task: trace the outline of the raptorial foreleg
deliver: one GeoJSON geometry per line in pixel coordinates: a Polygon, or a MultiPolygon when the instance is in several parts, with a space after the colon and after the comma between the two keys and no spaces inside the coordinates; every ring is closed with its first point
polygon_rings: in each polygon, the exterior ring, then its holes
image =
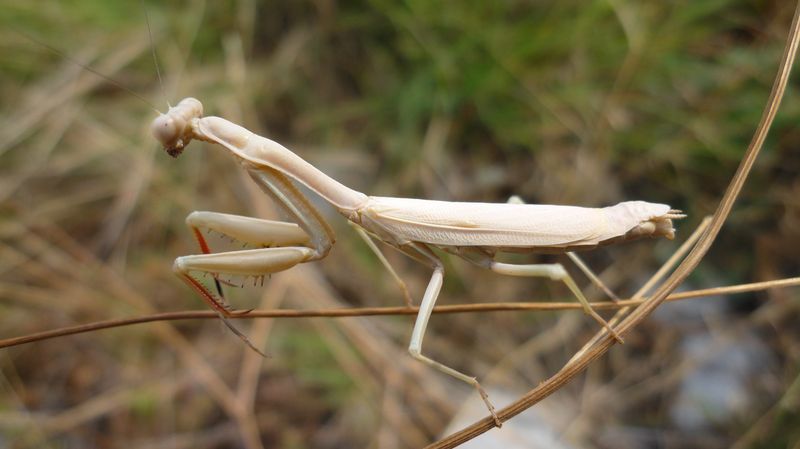
{"type": "Polygon", "coordinates": [[[236,312],[225,302],[220,283],[220,275],[236,275],[246,277],[262,278],[267,275],[290,268],[300,263],[317,258],[317,250],[308,246],[310,241],[309,237],[297,224],[212,212],[198,211],[190,214],[186,220],[187,224],[193,231],[203,254],[178,257],[173,264],[173,271],[190,286],[197,291],[210,307],[216,311],[226,326],[253,349],[263,355],[249,340],[246,336],[226,319],[235,316],[245,314],[250,311],[236,312]],[[255,248],[246,250],[212,253],[203,234],[203,230],[213,230],[255,248]],[[213,293],[199,279],[204,273],[213,276],[217,292],[213,293]]]}

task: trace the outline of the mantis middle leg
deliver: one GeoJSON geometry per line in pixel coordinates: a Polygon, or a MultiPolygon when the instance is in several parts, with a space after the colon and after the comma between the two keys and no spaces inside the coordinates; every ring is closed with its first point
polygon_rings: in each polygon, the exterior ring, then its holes
{"type": "Polygon", "coordinates": [[[348,221],[348,223],[362,239],[372,251],[393,278],[400,289],[403,295],[406,306],[410,308],[414,306],[408,289],[404,281],[399,276],[368,233],[358,225],[352,222],[348,221]]]}
{"type": "Polygon", "coordinates": [[[494,420],[497,427],[501,427],[502,423],[497,416],[494,406],[489,400],[487,394],[475,377],[469,376],[430,358],[422,354],[422,343],[429,320],[442,286],[444,274],[444,267],[441,261],[426,245],[417,243],[410,243],[403,248],[410,256],[416,259],[419,254],[430,262],[434,270],[422,299],[414,326],[409,346],[409,352],[413,357],[442,372],[458,379],[476,388],[494,420]]]}

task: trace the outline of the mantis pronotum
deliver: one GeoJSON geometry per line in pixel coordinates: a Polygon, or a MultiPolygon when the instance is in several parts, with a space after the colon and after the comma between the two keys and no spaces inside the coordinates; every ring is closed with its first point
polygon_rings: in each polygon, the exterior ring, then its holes
{"type": "Polygon", "coordinates": [[[422,354],[422,344],[427,324],[443,283],[444,267],[434,247],[500,274],[513,276],[546,277],[563,282],[583,306],[585,312],[601,324],[621,343],[621,338],[593,309],[573,280],[560,264],[513,264],[497,262],[494,255],[501,252],[562,252],[586,249],[641,237],[675,237],[671,221],[685,216],[666,205],[634,201],[603,208],[505,203],[469,203],[369,196],[340,184],[281,145],[222,118],[203,115],[202,103],[193,98],[186,98],[153,121],[152,132],[171,156],[178,157],[193,138],[217,144],[231,153],[263,191],[272,197],[296,223],[280,222],[209,212],[194,212],[187,217],[187,224],[193,229],[204,254],[179,257],[174,262],[174,271],[199,293],[238,336],[250,342],[224,319],[243,312],[232,311],[220,294],[216,295],[200,282],[195,273],[211,273],[217,282],[220,273],[258,277],[290,268],[297,264],[321,259],[327,255],[335,240],[332,229],[292,182],[299,182],[318,194],[335,208],[368,239],[375,238],[432,267],[433,273],[423,296],[410,341],[409,351],[413,357],[476,388],[496,422],[500,424],[486,393],[475,378],[455,370],[422,354]],[[200,233],[201,228],[211,229],[257,247],[253,249],[212,254],[200,233]]]}

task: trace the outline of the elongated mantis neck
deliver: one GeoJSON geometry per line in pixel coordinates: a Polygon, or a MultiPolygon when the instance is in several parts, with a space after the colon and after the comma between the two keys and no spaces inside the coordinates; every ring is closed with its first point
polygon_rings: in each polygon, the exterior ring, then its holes
{"type": "Polygon", "coordinates": [[[248,165],[266,166],[279,171],[307,187],[346,214],[356,210],[364,204],[368,197],[364,194],[348,187],[332,178],[277,142],[254,133],[238,125],[218,117],[203,117],[193,126],[197,138],[219,144],[231,151],[248,165]]]}
{"type": "Polygon", "coordinates": [[[318,194],[341,211],[348,212],[356,210],[366,202],[367,195],[350,188],[329,176],[294,153],[276,142],[261,136],[253,135],[260,141],[257,147],[266,153],[258,158],[267,161],[269,166],[278,170],[309,188],[318,194]]]}

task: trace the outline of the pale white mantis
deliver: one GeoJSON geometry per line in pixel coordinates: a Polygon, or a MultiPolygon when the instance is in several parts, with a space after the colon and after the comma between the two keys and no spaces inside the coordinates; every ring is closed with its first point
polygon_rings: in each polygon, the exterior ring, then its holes
{"type": "MultiPolygon", "coordinates": [[[[494,408],[476,378],[453,369],[422,354],[422,344],[428,322],[443,283],[444,264],[431,248],[437,248],[500,274],[515,276],[544,277],[564,282],[583,306],[585,312],[596,320],[621,342],[621,338],[593,309],[572,278],[560,264],[513,264],[497,262],[494,257],[501,252],[568,252],[643,237],[675,237],[671,220],[685,217],[668,205],[634,201],[603,208],[505,203],[472,203],[369,196],[344,186],[281,145],[220,117],[204,117],[202,104],[194,98],[186,98],[153,121],[152,132],[170,155],[177,158],[192,139],[218,144],[231,153],[260,187],[275,200],[296,223],[272,221],[211,212],[192,212],[186,222],[194,231],[204,254],[179,257],[174,262],[174,271],[194,288],[223,319],[243,312],[232,311],[220,295],[216,295],[200,282],[195,273],[210,273],[217,281],[220,274],[260,277],[287,269],[297,264],[321,259],[327,255],[335,240],[333,230],[292,181],[300,182],[328,202],[354,225],[366,239],[375,238],[432,267],[433,273],[422,298],[409,345],[409,352],[415,358],[476,388],[499,426],[494,408]],[[257,248],[212,254],[201,235],[200,229],[211,229],[257,248]]],[[[386,266],[393,272],[375,246],[371,245],[386,266]]],[[[244,341],[248,340],[233,327],[229,325],[244,341]]]]}

